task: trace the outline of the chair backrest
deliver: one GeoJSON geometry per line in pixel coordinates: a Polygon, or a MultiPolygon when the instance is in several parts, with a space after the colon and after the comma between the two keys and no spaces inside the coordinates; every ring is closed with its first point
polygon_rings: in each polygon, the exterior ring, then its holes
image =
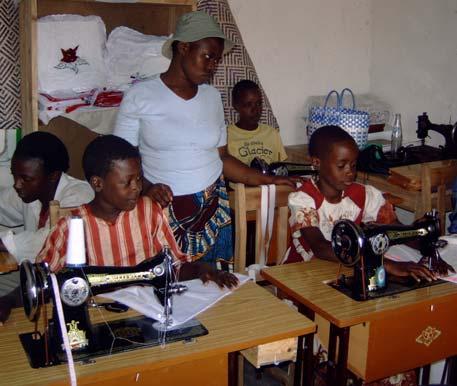
{"type": "Polygon", "coordinates": [[[452,192],[451,191],[452,186],[457,177],[457,160],[453,159],[451,160],[443,161],[438,166],[434,163],[425,163],[421,165],[421,208],[424,213],[431,210],[432,208],[436,208],[439,213],[441,224],[442,232],[446,231],[445,230],[446,211],[452,208],[451,201],[452,192]]]}
{"type": "Polygon", "coordinates": [[[51,228],[57,223],[60,218],[70,214],[72,210],[78,208],[76,207],[69,207],[61,208],[60,206],[60,202],[57,200],[51,200],[49,204],[49,208],[50,226],[51,228]]]}
{"type": "MultiPolygon", "coordinates": [[[[234,212],[235,224],[235,236],[234,269],[235,272],[245,273],[246,263],[247,229],[247,220],[256,220],[255,261],[259,264],[261,247],[265,242],[265,235],[262,234],[261,227],[261,187],[246,187],[244,184],[238,183],[229,185],[234,189],[229,194],[230,206],[234,212]]],[[[276,186],[275,213],[269,253],[266,260],[270,264],[276,264],[281,261],[288,247],[289,235],[288,216],[289,218],[288,199],[289,193],[293,191],[292,188],[285,186],[276,186]]]]}

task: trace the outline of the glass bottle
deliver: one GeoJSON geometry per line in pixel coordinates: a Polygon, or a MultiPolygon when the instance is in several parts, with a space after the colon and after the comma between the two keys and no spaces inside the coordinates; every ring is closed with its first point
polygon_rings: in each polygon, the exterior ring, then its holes
{"type": "Polygon", "coordinates": [[[402,135],[401,114],[396,113],[395,116],[394,123],[392,128],[391,145],[391,152],[392,158],[399,158],[399,150],[402,145],[402,135]]]}

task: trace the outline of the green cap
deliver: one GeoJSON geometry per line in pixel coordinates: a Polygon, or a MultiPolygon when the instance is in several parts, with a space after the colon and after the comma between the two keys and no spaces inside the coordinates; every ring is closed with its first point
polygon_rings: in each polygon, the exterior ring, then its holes
{"type": "Polygon", "coordinates": [[[223,54],[227,53],[233,46],[233,42],[226,38],[219,25],[213,17],[202,11],[196,11],[184,14],[178,19],[175,32],[170,39],[165,42],[162,47],[162,54],[166,57],[170,59],[172,58],[172,44],[174,41],[189,42],[194,42],[206,38],[215,37],[224,39],[224,49],[223,54]]]}

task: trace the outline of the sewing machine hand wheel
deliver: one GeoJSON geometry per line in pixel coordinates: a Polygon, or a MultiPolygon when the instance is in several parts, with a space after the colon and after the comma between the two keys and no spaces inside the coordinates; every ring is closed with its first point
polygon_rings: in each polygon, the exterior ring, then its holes
{"type": "MultiPolygon", "coordinates": [[[[47,278],[49,271],[47,264],[44,263],[37,265],[32,264],[29,260],[24,260],[20,266],[20,272],[21,290],[25,314],[30,321],[36,321],[39,315],[40,304],[43,292],[47,290],[47,278]]],[[[47,298],[47,294],[44,296],[47,298]]]]}
{"type": "Polygon", "coordinates": [[[359,226],[350,221],[344,220],[340,220],[335,225],[332,232],[332,247],[335,254],[342,264],[349,267],[354,266],[360,259],[361,252],[363,245],[363,232],[359,226]]]}

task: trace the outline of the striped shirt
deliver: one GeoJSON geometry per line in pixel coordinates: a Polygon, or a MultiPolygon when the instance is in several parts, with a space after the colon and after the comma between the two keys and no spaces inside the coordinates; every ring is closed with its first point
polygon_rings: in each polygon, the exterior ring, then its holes
{"type": "MultiPolygon", "coordinates": [[[[162,250],[164,246],[168,245],[176,260],[184,261],[191,261],[189,256],[182,253],[176,242],[167,220],[160,206],[147,197],[141,196],[135,208],[130,211],[124,211],[120,213],[114,223],[108,222],[94,215],[88,205],[83,205],[72,211],[72,216],[79,216],[83,219],[85,234],[87,264],[101,266],[133,266],[150,257],[154,256],[162,250]]],[[[50,233],[43,248],[38,256],[37,261],[44,261],[49,264],[51,271],[58,271],[65,265],[70,216],[60,219],[50,233]]]]}

